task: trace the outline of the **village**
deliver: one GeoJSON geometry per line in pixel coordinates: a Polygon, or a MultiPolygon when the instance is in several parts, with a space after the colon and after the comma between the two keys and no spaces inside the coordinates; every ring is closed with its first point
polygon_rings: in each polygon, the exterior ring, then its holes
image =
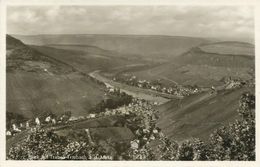
{"type": "MultiPolygon", "coordinates": [[[[43,132],[51,130],[55,133],[61,127],[78,123],[97,119],[101,119],[113,116],[119,116],[124,118],[124,123],[118,126],[123,126],[131,130],[130,134],[134,137],[126,137],[126,143],[133,152],[143,149],[152,141],[156,139],[164,137],[163,133],[155,125],[157,117],[157,112],[154,108],[157,104],[153,102],[149,102],[142,99],[132,98],[131,102],[127,104],[124,104],[114,109],[110,109],[106,108],[103,112],[99,112],[91,113],[85,116],[78,116],[80,117],[71,116],[71,113],[67,112],[62,115],[58,117],[52,114],[45,114],[44,117],[37,117],[31,120],[27,120],[26,122],[22,122],[18,124],[14,123],[12,125],[6,132],[7,138],[11,138],[22,133],[35,134],[33,133],[43,132]]],[[[94,140],[91,131],[92,130],[85,126],[86,140],[89,141],[92,145],[96,145],[99,143],[94,143],[94,140]]],[[[120,90],[116,88],[107,87],[107,93],[117,94],[120,95],[120,90]]],[[[94,158],[98,158],[104,159],[104,157],[98,155],[94,158]]],[[[10,152],[14,151],[12,148],[10,152]]],[[[74,147],[80,144],[76,144],[74,147]]]]}
{"type": "Polygon", "coordinates": [[[150,89],[150,90],[173,95],[180,97],[188,96],[189,95],[198,93],[202,91],[202,89],[197,86],[184,86],[177,84],[177,83],[172,86],[166,86],[159,80],[151,81],[138,79],[135,75],[128,74],[124,74],[124,75],[117,76],[113,78],[113,80],[119,82],[124,83],[128,85],[137,87],[145,89],[150,89]]]}
{"type": "Polygon", "coordinates": [[[181,85],[176,83],[172,86],[165,86],[161,80],[150,81],[146,80],[142,80],[138,78],[134,75],[128,74],[124,74],[122,75],[118,75],[113,78],[113,81],[120,82],[128,85],[137,87],[145,89],[150,89],[150,90],[168,94],[174,95],[181,98],[191,95],[200,93],[204,91],[216,91],[224,89],[232,89],[240,87],[246,84],[250,86],[250,83],[255,83],[251,81],[245,81],[239,78],[225,77],[222,80],[223,84],[219,86],[212,86],[209,88],[199,87],[195,85],[194,86],[188,85],[181,85]]]}

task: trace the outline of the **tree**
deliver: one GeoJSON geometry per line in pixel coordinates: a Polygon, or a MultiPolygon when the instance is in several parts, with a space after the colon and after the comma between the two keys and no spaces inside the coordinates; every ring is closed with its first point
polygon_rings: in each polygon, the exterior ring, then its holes
{"type": "Polygon", "coordinates": [[[210,152],[211,154],[208,144],[204,143],[202,140],[198,139],[193,139],[191,145],[192,143],[193,151],[193,160],[198,160],[202,161],[209,160],[210,152]]]}
{"type": "Polygon", "coordinates": [[[255,160],[255,96],[247,92],[242,95],[239,102],[239,107],[238,112],[240,116],[240,119],[235,121],[236,122],[228,126],[222,127],[217,130],[211,135],[210,142],[212,149],[211,159],[214,160],[255,160]]]}
{"type": "Polygon", "coordinates": [[[176,160],[179,158],[177,157],[178,151],[178,147],[179,147],[177,143],[175,142],[170,141],[167,137],[163,137],[159,140],[163,143],[158,146],[158,147],[160,154],[160,158],[158,159],[163,160],[176,160]]]}
{"type": "Polygon", "coordinates": [[[183,160],[188,161],[193,160],[194,155],[194,151],[193,146],[191,142],[192,141],[186,141],[184,142],[179,146],[178,151],[178,155],[177,153],[178,160],[183,160]]]}

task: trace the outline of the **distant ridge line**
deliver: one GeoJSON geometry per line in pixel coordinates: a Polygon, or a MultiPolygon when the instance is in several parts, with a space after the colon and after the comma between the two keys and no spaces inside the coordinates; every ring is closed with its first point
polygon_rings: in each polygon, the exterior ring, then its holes
{"type": "Polygon", "coordinates": [[[184,38],[204,39],[208,39],[217,40],[214,38],[200,37],[190,36],[173,35],[168,35],[152,34],[142,34],[144,35],[140,34],[26,34],[28,35],[22,34],[11,34],[9,35],[20,36],[53,36],[66,35],[68,36],[73,35],[77,36],[76,35],[95,36],[113,36],[132,37],[136,36],[137,37],[166,37],[173,38],[171,37],[184,38]]]}

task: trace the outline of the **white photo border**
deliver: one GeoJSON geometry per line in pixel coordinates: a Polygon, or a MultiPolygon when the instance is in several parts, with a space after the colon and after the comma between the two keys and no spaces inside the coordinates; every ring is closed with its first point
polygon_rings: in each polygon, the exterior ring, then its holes
{"type": "Polygon", "coordinates": [[[260,56],[259,58],[260,51],[260,1],[256,0],[220,0],[216,1],[202,0],[131,0],[43,0],[0,0],[0,71],[0,134],[0,166],[20,166],[35,166],[39,167],[48,166],[61,166],[65,167],[70,166],[79,167],[86,166],[93,166],[97,167],[101,166],[118,167],[124,166],[131,167],[135,166],[138,167],[145,166],[149,167],[156,166],[178,166],[182,167],[193,166],[204,167],[208,166],[213,167],[222,166],[229,167],[227,166],[236,167],[255,167],[260,165],[260,156],[259,152],[260,140],[260,132],[258,127],[260,119],[259,109],[260,99],[259,100],[260,91],[259,87],[260,81],[259,79],[260,67],[256,65],[260,63],[260,56]],[[245,161],[204,161],[206,162],[198,161],[55,161],[39,161],[41,160],[33,161],[24,161],[6,160],[5,145],[5,138],[6,94],[6,40],[5,42],[6,34],[6,12],[7,6],[11,6],[14,5],[178,5],[209,6],[218,5],[216,6],[224,5],[237,6],[244,5],[253,6],[255,13],[255,51],[256,85],[256,161],[247,162],[245,161]]]}

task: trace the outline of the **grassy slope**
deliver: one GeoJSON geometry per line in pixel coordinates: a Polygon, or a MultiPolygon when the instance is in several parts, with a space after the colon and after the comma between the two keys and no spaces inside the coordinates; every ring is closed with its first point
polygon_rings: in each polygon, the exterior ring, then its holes
{"type": "Polygon", "coordinates": [[[152,79],[158,78],[166,80],[169,82],[175,81],[179,83],[187,85],[191,84],[191,85],[195,84],[203,86],[219,85],[222,78],[226,76],[240,77],[244,79],[247,79],[251,76],[247,73],[254,68],[254,47],[248,44],[240,43],[240,45],[234,45],[238,42],[231,42],[227,44],[224,42],[222,43],[212,44],[198,47],[192,49],[188,52],[175,58],[172,63],[164,64],[160,66],[150,69],[142,71],[136,72],[135,71],[135,75],[143,78],[152,79]],[[226,48],[222,51],[217,49],[226,48]],[[239,50],[241,51],[239,56],[238,51],[239,50]],[[208,49],[204,49],[205,46],[208,49]],[[199,49],[203,48],[204,50],[199,49]]]}
{"type": "Polygon", "coordinates": [[[120,122],[125,122],[125,118],[118,116],[106,116],[108,117],[103,117],[87,120],[80,121],[71,123],[66,125],[65,127],[56,127],[55,133],[56,132],[57,133],[65,136],[72,132],[72,133],[79,130],[89,129],[92,137],[94,141],[102,140],[121,141],[129,140],[133,139],[134,136],[130,129],[125,127],[119,126],[115,126],[120,122]]]}
{"type": "Polygon", "coordinates": [[[239,98],[243,92],[248,91],[254,92],[253,88],[241,88],[234,90],[228,90],[219,92],[216,94],[204,93],[187,97],[182,100],[174,100],[163,105],[159,107],[160,113],[160,117],[157,125],[161,128],[166,135],[172,139],[180,141],[194,137],[198,137],[202,139],[207,140],[211,132],[216,128],[222,125],[232,122],[238,115],[237,111],[239,98]]]}
{"type": "Polygon", "coordinates": [[[133,60],[137,58],[139,58],[139,56],[135,57],[134,55],[129,55],[122,53],[121,54],[115,51],[107,50],[100,48],[96,46],[84,45],[79,45],[69,44],[65,45],[61,44],[48,44],[47,47],[58,48],[56,49],[72,50],[79,51],[83,52],[88,53],[87,55],[91,56],[107,58],[119,58],[125,60],[133,60]]]}
{"type": "Polygon", "coordinates": [[[199,45],[210,41],[205,39],[199,38],[184,37],[170,36],[157,36],[127,35],[34,35],[30,36],[14,35],[19,39],[20,39],[27,44],[40,45],[56,44],[75,45],[86,45],[93,46],[119,53],[119,55],[128,57],[132,56],[136,57],[140,56],[144,58],[156,61],[167,61],[168,59],[179,55],[191,48],[199,45]]]}
{"type": "Polygon", "coordinates": [[[250,56],[254,56],[254,45],[250,44],[251,43],[237,42],[233,41],[229,42],[228,41],[226,42],[219,42],[212,44],[205,45],[200,47],[200,49],[206,52],[211,53],[225,54],[240,55],[250,56]]]}
{"type": "Polygon", "coordinates": [[[74,48],[78,46],[58,47],[59,49],[47,46],[30,46],[32,47],[38,51],[53,58],[67,63],[74,67],[83,72],[88,73],[95,70],[101,70],[105,71],[122,66],[126,66],[130,64],[134,64],[137,61],[141,62],[143,61],[137,60],[130,60],[123,58],[119,57],[116,57],[108,51],[107,53],[106,51],[96,48],[93,49],[92,47],[88,50],[89,47],[83,49],[87,49],[85,50],[80,50],[76,48],[74,48]]]}
{"type": "Polygon", "coordinates": [[[55,113],[60,113],[66,111],[71,111],[73,115],[85,115],[91,107],[99,102],[103,97],[104,93],[101,87],[74,69],[74,68],[67,64],[56,60],[33,49],[23,44],[10,36],[7,36],[7,50],[9,51],[9,55],[7,58],[7,81],[7,111],[17,113],[21,113],[30,118],[44,111],[51,111],[55,113]]]}
{"type": "Polygon", "coordinates": [[[96,141],[101,140],[122,141],[129,140],[133,139],[134,135],[130,129],[126,127],[118,126],[116,126],[118,122],[125,122],[125,118],[118,116],[106,116],[108,117],[103,117],[75,122],[73,122],[65,126],[57,127],[56,128],[55,132],[61,135],[65,136],[76,131],[82,130],[89,129],[93,140],[96,141]]]}
{"type": "Polygon", "coordinates": [[[106,128],[91,128],[90,130],[91,136],[92,136],[94,140],[108,140],[112,142],[127,141],[129,142],[130,141],[134,139],[134,135],[130,129],[125,127],[108,127],[106,128]]]}
{"type": "Polygon", "coordinates": [[[47,111],[51,111],[55,113],[61,113],[65,111],[71,111],[73,115],[83,115],[87,114],[89,109],[96,104],[103,98],[103,94],[99,87],[87,79],[77,74],[59,75],[51,76],[47,74],[37,74],[25,72],[21,72],[17,73],[7,73],[7,110],[11,112],[16,112],[21,113],[28,117],[34,116],[42,112],[47,111]]]}

